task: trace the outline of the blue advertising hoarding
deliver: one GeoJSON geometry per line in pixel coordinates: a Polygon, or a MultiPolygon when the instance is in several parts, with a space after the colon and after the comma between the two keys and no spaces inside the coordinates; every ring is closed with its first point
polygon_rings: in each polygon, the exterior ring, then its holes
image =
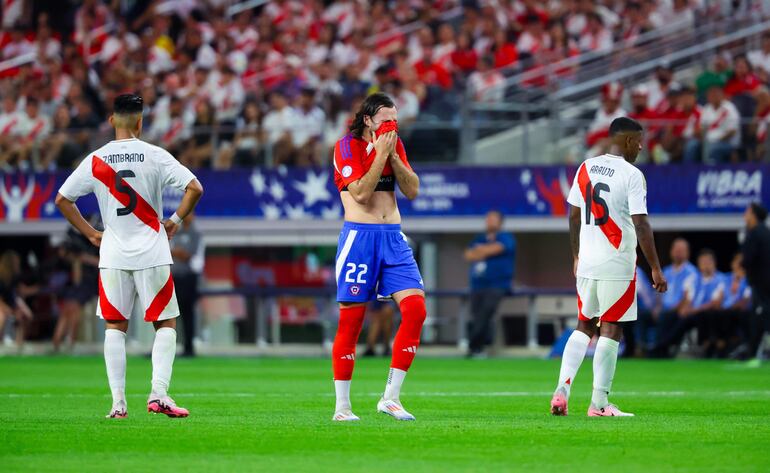
{"type": "MultiPolygon", "coordinates": [[[[421,180],[420,196],[412,202],[400,196],[399,204],[402,215],[410,217],[465,216],[483,215],[489,208],[495,208],[512,217],[557,216],[566,215],[566,198],[576,170],[576,166],[515,167],[421,166],[416,168],[421,180]]],[[[198,208],[198,215],[205,217],[236,217],[274,220],[341,219],[342,209],[330,169],[244,169],[227,171],[200,171],[196,173],[205,188],[205,195],[198,208]]],[[[648,207],[651,214],[668,215],[703,215],[739,213],[752,201],[770,202],[770,186],[766,182],[769,166],[757,164],[718,166],[681,165],[642,167],[648,184],[648,207]]],[[[67,176],[67,171],[51,174],[0,174],[0,222],[18,222],[62,218],[53,202],[57,191],[67,176]]],[[[178,205],[181,193],[168,188],[164,194],[164,215],[170,215],[178,205]]],[[[77,202],[84,215],[97,211],[95,197],[87,196],[77,202]]]]}

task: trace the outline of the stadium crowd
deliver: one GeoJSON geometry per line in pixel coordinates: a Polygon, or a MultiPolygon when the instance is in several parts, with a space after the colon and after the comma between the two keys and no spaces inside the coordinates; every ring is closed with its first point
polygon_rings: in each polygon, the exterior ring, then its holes
{"type": "MultiPolygon", "coordinates": [[[[0,119],[0,166],[3,170],[69,168],[100,138],[89,131],[106,128],[105,119],[115,94],[136,90],[144,96],[146,138],[165,147],[190,167],[228,168],[234,165],[275,164],[303,165],[327,163],[330,146],[344,132],[351,111],[366,94],[382,89],[392,94],[399,108],[399,120],[405,125],[418,119],[456,120],[462,91],[469,85],[477,100],[498,101],[504,77],[586,52],[608,50],[617,43],[633,44],[641,34],[667,24],[691,28],[697,16],[723,14],[723,2],[696,0],[482,0],[307,1],[275,0],[228,16],[228,0],[163,0],[54,2],[4,1],[0,47],[0,94],[3,98],[0,119]]],[[[744,92],[754,76],[737,66],[735,75],[722,68],[716,73],[735,83],[731,91],[744,92]]],[[[668,98],[666,85],[647,91],[649,109],[660,110],[657,101],[668,98]]],[[[662,149],[681,147],[692,151],[694,144],[670,144],[661,130],[662,149]]],[[[765,48],[759,54],[763,68],[768,56],[765,48]]],[[[557,74],[568,78],[575,70],[567,68],[557,74]]]]}
{"type": "Polygon", "coordinates": [[[624,88],[620,83],[609,83],[602,88],[601,103],[588,129],[585,140],[587,155],[594,156],[606,150],[609,144],[607,131],[610,121],[622,115],[639,120],[646,128],[644,157],[654,163],[680,162],[698,162],[717,163],[767,160],[768,125],[770,121],[770,32],[761,37],[760,47],[744,55],[730,56],[726,53],[716,55],[706,69],[696,77],[693,84],[679,83],[670,64],[661,64],[647,83],[636,85],[627,94],[628,109],[623,108],[624,88]]]}

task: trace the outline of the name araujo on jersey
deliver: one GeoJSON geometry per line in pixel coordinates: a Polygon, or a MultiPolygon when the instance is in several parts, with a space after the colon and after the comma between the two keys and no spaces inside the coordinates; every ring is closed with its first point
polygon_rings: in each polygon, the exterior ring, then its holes
{"type": "Polygon", "coordinates": [[[601,175],[609,177],[613,177],[615,170],[612,168],[606,166],[592,165],[589,171],[589,174],[594,174],[601,175]]]}

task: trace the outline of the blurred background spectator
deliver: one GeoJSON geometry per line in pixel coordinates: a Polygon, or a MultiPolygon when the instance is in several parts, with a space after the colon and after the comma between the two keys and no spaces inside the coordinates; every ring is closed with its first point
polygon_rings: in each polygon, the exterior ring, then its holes
{"type": "Polygon", "coordinates": [[[390,356],[392,331],[393,327],[393,319],[395,315],[395,310],[392,301],[375,301],[370,303],[367,309],[367,314],[369,322],[367,330],[366,347],[363,356],[377,356],[377,344],[382,343],[382,349],[379,355],[385,357],[390,356]]]}
{"type": "Polygon", "coordinates": [[[765,224],[768,213],[765,207],[759,203],[754,203],[747,208],[745,213],[746,235],[743,247],[743,262],[753,298],[753,312],[750,325],[750,341],[748,345],[748,355],[760,357],[759,348],[766,332],[770,330],[770,230],[765,224]]]}
{"type": "Polygon", "coordinates": [[[485,232],[477,236],[465,251],[465,260],[470,263],[471,311],[471,325],[469,335],[469,356],[479,356],[483,354],[484,347],[493,342],[492,323],[496,312],[503,298],[512,289],[516,252],[516,241],[512,234],[502,231],[503,215],[497,210],[487,212],[485,232]]]}
{"type": "Polygon", "coordinates": [[[196,228],[194,214],[189,214],[184,220],[181,227],[171,242],[171,252],[173,260],[172,273],[182,321],[183,343],[184,349],[182,356],[191,357],[195,355],[194,342],[196,331],[196,303],[198,299],[198,290],[199,280],[204,267],[204,247],[201,233],[196,228]]]}

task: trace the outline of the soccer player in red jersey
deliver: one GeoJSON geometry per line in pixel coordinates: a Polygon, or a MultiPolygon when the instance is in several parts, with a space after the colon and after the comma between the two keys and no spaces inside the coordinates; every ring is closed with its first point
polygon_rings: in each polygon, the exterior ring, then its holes
{"type": "Polygon", "coordinates": [[[125,342],[129,319],[136,301],[140,304],[145,321],[153,323],[156,333],[152,351],[153,374],[147,407],[149,412],[166,414],[170,417],[188,417],[188,410],[177,406],[168,393],[176,347],[176,317],[180,315],[170,268],[172,261],[169,240],[178,230],[181,222],[193,209],[202,195],[202,186],[191,172],[166,151],[141,140],[143,100],[138,95],[125,94],[116,97],[110,123],[115,129],[115,139],[87,156],[63,184],[56,198],[56,204],[64,217],[96,246],[100,248],[99,272],[99,301],[96,313],[106,322],[104,354],[113,403],[109,418],[124,418],[128,415],[125,390],[126,356],[125,342]],[[83,218],[75,204],[77,198],[90,193],[96,195],[105,230],[98,232],[83,218]],[[167,220],[162,221],[162,192],[165,187],[172,187],[184,193],[176,212],[167,220]]]}
{"type": "Polygon", "coordinates": [[[345,211],[345,221],[339,240],[336,263],[337,299],[340,305],[340,318],[332,352],[332,359],[336,397],[334,421],[355,421],[360,419],[352,412],[349,391],[355,360],[356,344],[362,327],[367,301],[393,297],[400,308],[402,320],[393,343],[392,361],[384,393],[377,406],[378,411],[390,415],[399,420],[415,420],[400,403],[401,386],[414,358],[420,342],[420,334],[426,315],[423,281],[411,250],[400,228],[401,219],[395,195],[396,184],[407,198],[414,199],[419,192],[419,178],[409,165],[403,144],[397,134],[397,110],[391,98],[382,93],[375,93],[363,101],[350,126],[350,132],[336,143],[334,151],[335,180],[345,211]]]}

